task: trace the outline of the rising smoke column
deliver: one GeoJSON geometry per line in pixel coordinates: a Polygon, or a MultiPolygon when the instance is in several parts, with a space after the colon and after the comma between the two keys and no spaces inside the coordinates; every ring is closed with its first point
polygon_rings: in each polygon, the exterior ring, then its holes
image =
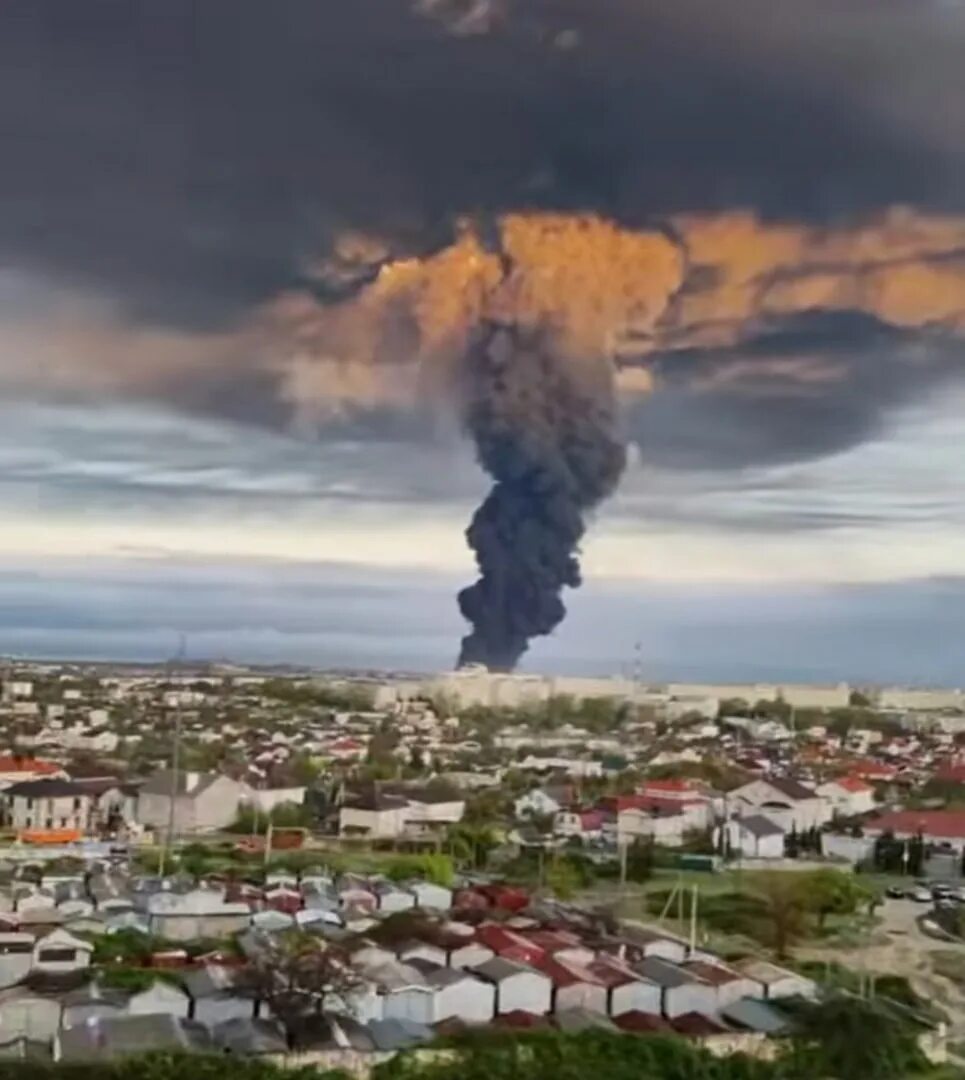
{"type": "Polygon", "coordinates": [[[581,584],[578,547],[585,530],[585,514],[613,492],[625,466],[625,450],[616,433],[615,395],[612,368],[604,358],[575,362],[553,347],[553,334],[547,329],[524,328],[512,323],[487,322],[477,331],[466,354],[465,424],[476,445],[479,461],[496,482],[465,533],[480,570],[479,581],[459,593],[459,609],[474,629],[462,641],[459,664],[479,663],[494,671],[512,670],[534,636],[550,634],[566,615],[561,590],[581,584]]]}

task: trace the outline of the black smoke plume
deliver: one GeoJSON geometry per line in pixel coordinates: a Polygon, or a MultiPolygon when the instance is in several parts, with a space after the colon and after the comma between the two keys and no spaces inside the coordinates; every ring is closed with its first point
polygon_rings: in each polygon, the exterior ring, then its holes
{"type": "Polygon", "coordinates": [[[612,493],[625,467],[625,451],[617,433],[612,369],[605,359],[573,361],[554,349],[551,332],[489,322],[468,349],[465,424],[475,442],[480,463],[496,481],[465,533],[480,570],[479,580],[459,593],[459,609],[474,629],[462,640],[459,664],[480,663],[492,671],[512,671],[534,637],[551,633],[566,615],[561,590],[581,584],[578,548],[586,527],[585,514],[612,493]]]}

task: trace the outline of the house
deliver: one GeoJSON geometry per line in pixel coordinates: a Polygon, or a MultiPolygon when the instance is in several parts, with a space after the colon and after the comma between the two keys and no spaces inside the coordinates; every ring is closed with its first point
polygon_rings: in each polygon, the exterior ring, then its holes
{"type": "Polygon", "coordinates": [[[179,987],[168,981],[157,979],[150,987],[131,996],[127,1005],[127,1014],[132,1015],[152,1015],[163,1014],[178,1018],[188,1018],[191,1007],[191,1000],[186,992],[179,987]]]}
{"type": "Polygon", "coordinates": [[[864,828],[865,837],[876,838],[890,831],[897,839],[909,839],[920,834],[926,843],[961,851],[965,848],[965,812],[952,810],[907,810],[887,812],[867,822],[864,828]]]}
{"type": "Polygon", "coordinates": [[[732,819],[721,826],[728,851],[738,853],[747,858],[772,859],[781,859],[785,856],[784,830],[768,817],[761,814],[751,814],[747,816],[732,819]]]}
{"type": "Polygon", "coordinates": [[[407,836],[420,837],[443,834],[448,826],[460,823],[465,813],[465,800],[455,794],[443,789],[424,788],[408,790],[402,794],[407,800],[407,806],[404,812],[404,831],[407,836]]]}
{"type": "Polygon", "coordinates": [[[555,1014],[575,1008],[584,1008],[606,1016],[608,1009],[608,986],[606,981],[593,974],[585,967],[562,963],[550,957],[545,957],[535,965],[536,969],[550,978],[553,988],[551,1004],[551,1011],[555,1014]]]}
{"type": "Polygon", "coordinates": [[[716,1011],[746,997],[760,996],[761,986],[738,969],[731,968],[723,964],[706,960],[692,960],[680,966],[687,972],[715,988],[716,996],[716,1011]]]}
{"type": "Polygon", "coordinates": [[[69,1027],[102,1018],[124,1014],[130,994],[123,991],[101,987],[96,981],[61,995],[62,1013],[61,1027],[69,1027]]]}
{"type": "Polygon", "coordinates": [[[474,968],[494,958],[496,954],[493,950],[484,944],[472,938],[449,946],[448,951],[448,965],[455,969],[474,968]]]}
{"type": "Polygon", "coordinates": [[[43,779],[64,779],[68,777],[63,767],[53,762],[13,754],[11,755],[0,755],[0,790],[4,790],[15,784],[43,779]]]}
{"type": "Polygon", "coordinates": [[[46,778],[12,784],[4,790],[0,796],[5,806],[5,814],[8,824],[19,830],[73,830],[82,831],[86,829],[91,815],[92,797],[82,786],[65,779],[46,778]]]}
{"type": "Polygon", "coordinates": [[[162,1014],[141,1014],[101,1018],[57,1032],[54,1042],[53,1056],[55,1061],[66,1063],[114,1060],[121,1057],[162,1051],[186,1053],[211,1051],[212,1045],[207,1029],[199,1023],[166,1013],[162,1014]]]}
{"type": "Polygon", "coordinates": [[[486,1024],[492,1021],[496,1008],[496,987],[491,983],[472,976],[467,972],[444,967],[425,975],[427,985],[435,991],[434,1006],[435,1024],[450,1018],[456,1018],[468,1024],[486,1024]]]}
{"type": "Polygon", "coordinates": [[[390,839],[398,837],[404,832],[408,802],[404,797],[376,791],[368,794],[355,796],[339,809],[339,834],[345,836],[357,836],[375,839],[390,839]]]}
{"type": "Polygon", "coordinates": [[[398,960],[404,963],[415,961],[432,964],[438,967],[444,967],[448,965],[448,955],[446,950],[443,946],[428,941],[412,940],[396,946],[395,955],[398,960]]]}
{"type": "Polygon", "coordinates": [[[159,892],[148,898],[147,911],[151,934],[178,942],[227,936],[245,929],[251,921],[251,909],[245,902],[226,903],[220,890],[196,889],[187,893],[159,892]]]}
{"type": "Polygon", "coordinates": [[[5,994],[0,1011],[0,1044],[22,1038],[37,1042],[49,1043],[60,1026],[61,1020],[61,1003],[52,997],[42,996],[29,990],[15,991],[9,991],[10,997],[5,994]]]}
{"type": "Polygon", "coordinates": [[[36,941],[33,951],[33,970],[54,974],[59,974],[83,970],[90,965],[93,947],[89,942],[74,936],[63,929],[56,929],[36,941]]]}
{"type": "Polygon", "coordinates": [[[553,983],[549,976],[532,968],[498,956],[472,969],[473,973],[496,988],[496,1015],[517,1011],[538,1015],[544,1015],[552,1011],[553,983]]]}
{"type": "Polygon", "coordinates": [[[767,1000],[799,997],[811,999],[816,995],[817,989],[815,982],[809,978],[766,961],[754,959],[748,959],[735,964],[734,967],[755,983],[763,988],[763,997],[767,1000]]]}
{"type": "Polygon", "coordinates": [[[825,824],[831,817],[831,804],[814,790],[789,777],[757,778],[729,793],[726,804],[728,815],[744,816],[754,813],[762,813],[789,832],[793,830],[800,832],[825,824]]]}
{"type": "Polygon", "coordinates": [[[659,986],[636,973],[626,964],[617,958],[604,956],[591,963],[588,968],[591,973],[606,984],[608,991],[607,1011],[613,1018],[628,1013],[660,1014],[661,1010],[661,991],[659,986]]]}
{"type": "Polygon", "coordinates": [[[388,881],[377,880],[372,883],[371,888],[377,903],[377,909],[385,915],[396,913],[412,909],[417,901],[411,891],[397,886],[388,881]]]}
{"type": "Polygon", "coordinates": [[[407,889],[415,897],[415,906],[423,910],[436,911],[449,911],[452,906],[452,889],[427,881],[417,881],[408,884],[407,889]]]}
{"type": "Polygon", "coordinates": [[[606,816],[601,810],[565,809],[558,812],[554,818],[554,831],[558,836],[577,837],[585,840],[593,840],[602,836],[606,816]]]}
{"type": "Polygon", "coordinates": [[[871,812],[876,806],[873,786],[859,777],[848,775],[824,783],[815,790],[830,803],[832,815],[838,817],[849,817],[871,812]]]}
{"type": "Polygon", "coordinates": [[[281,787],[276,788],[257,785],[245,784],[242,798],[249,805],[255,808],[262,814],[268,814],[274,809],[280,806],[301,806],[305,803],[306,790],[304,786],[281,787]]]}
{"type": "Polygon", "coordinates": [[[661,988],[661,1013],[670,1020],[694,1012],[709,1016],[717,1010],[718,998],[715,986],[701,978],[696,972],[689,971],[682,965],[675,964],[657,957],[648,957],[633,966],[635,971],[661,988]]]}
{"type": "Polygon", "coordinates": [[[32,934],[20,932],[2,932],[0,936],[0,990],[16,985],[24,980],[32,968],[35,940],[32,934]]]}
{"type": "Polygon", "coordinates": [[[244,785],[221,774],[179,771],[176,780],[169,769],[154,774],[139,790],[137,805],[137,821],[143,827],[155,830],[167,830],[171,817],[172,792],[174,795],[174,828],[177,833],[205,832],[224,828],[235,820],[246,789],[244,785]]]}
{"type": "Polygon", "coordinates": [[[480,926],[476,932],[476,941],[493,950],[496,956],[526,964],[538,964],[545,956],[544,950],[524,936],[497,924],[487,923],[480,926]]]}
{"type": "Polygon", "coordinates": [[[239,992],[239,977],[237,969],[229,968],[216,964],[207,964],[183,974],[182,982],[191,999],[189,1017],[211,1026],[234,1020],[249,1020],[255,1017],[256,1003],[253,998],[239,992]]]}
{"type": "Polygon", "coordinates": [[[554,797],[542,789],[536,788],[519,797],[514,802],[514,814],[517,820],[554,816],[559,813],[562,807],[554,797]]]}

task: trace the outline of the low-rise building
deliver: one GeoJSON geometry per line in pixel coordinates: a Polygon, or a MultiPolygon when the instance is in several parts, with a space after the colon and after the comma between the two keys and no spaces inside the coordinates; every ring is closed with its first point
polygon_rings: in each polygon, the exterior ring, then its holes
{"type": "Polygon", "coordinates": [[[239,807],[246,793],[246,786],[228,777],[218,774],[179,770],[176,779],[168,769],[154,774],[139,790],[137,805],[138,824],[157,831],[167,829],[171,818],[172,797],[174,802],[174,828],[177,833],[205,832],[224,828],[236,819],[239,807]]]}
{"type": "Polygon", "coordinates": [[[5,816],[8,824],[19,830],[85,830],[90,820],[92,808],[92,796],[82,786],[65,779],[42,779],[10,785],[0,796],[6,808],[5,816]]]}

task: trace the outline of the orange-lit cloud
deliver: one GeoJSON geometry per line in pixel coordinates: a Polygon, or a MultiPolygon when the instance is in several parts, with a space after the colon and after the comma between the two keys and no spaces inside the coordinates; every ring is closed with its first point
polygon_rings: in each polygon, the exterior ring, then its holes
{"type": "MultiPolygon", "coordinates": [[[[452,361],[479,320],[492,318],[552,327],[562,354],[616,364],[622,390],[645,393],[652,385],[647,368],[620,364],[622,359],[675,350],[730,347],[756,334],[762,322],[817,311],[859,311],[896,328],[920,328],[965,336],[965,221],[896,209],[856,228],[829,229],[793,223],[766,224],[750,213],[678,217],[658,229],[630,231],[595,215],[508,214],[495,223],[498,243],[484,243],[478,230],[468,223],[453,244],[427,258],[384,262],[373,281],[351,299],[331,307],[303,294],[288,295],[269,307],[264,317],[290,399],[336,409],[355,403],[383,405],[414,400],[451,373],[452,361]]],[[[835,372],[824,368],[808,377],[833,380],[835,372]]]]}

